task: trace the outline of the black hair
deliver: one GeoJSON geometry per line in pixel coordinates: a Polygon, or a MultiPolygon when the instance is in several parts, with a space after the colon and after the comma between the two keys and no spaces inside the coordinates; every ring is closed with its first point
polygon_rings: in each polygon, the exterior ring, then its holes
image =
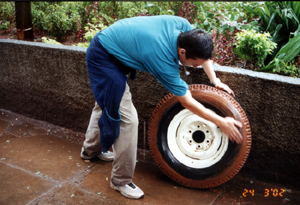
{"type": "Polygon", "coordinates": [[[193,30],[185,32],[180,33],[179,37],[178,38],[178,46],[186,50],[186,58],[196,59],[199,58],[205,60],[212,59],[213,55],[213,44],[211,36],[201,29],[193,29],[193,30]]]}

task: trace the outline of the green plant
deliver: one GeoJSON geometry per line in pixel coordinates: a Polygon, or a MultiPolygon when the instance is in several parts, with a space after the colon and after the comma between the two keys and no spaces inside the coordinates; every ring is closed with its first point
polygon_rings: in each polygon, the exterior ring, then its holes
{"type": "Polygon", "coordinates": [[[175,7],[175,8],[178,7],[177,15],[185,18],[191,23],[195,23],[195,21],[197,14],[197,9],[195,5],[191,2],[183,2],[183,4],[176,6],[175,7]]]}
{"type": "Polygon", "coordinates": [[[236,41],[237,39],[236,47],[234,50],[235,53],[243,59],[246,60],[252,60],[256,61],[256,64],[260,67],[264,66],[264,61],[267,55],[272,53],[272,52],[276,47],[276,43],[272,42],[270,39],[270,35],[269,33],[265,33],[263,34],[259,33],[254,30],[242,30],[242,32],[236,33],[236,41]]]}
{"type": "Polygon", "coordinates": [[[300,31],[300,23],[299,25],[300,17],[300,1],[264,1],[264,6],[255,8],[251,8],[245,4],[245,9],[258,17],[259,17],[259,27],[260,31],[265,32],[269,32],[272,37],[271,40],[277,44],[277,49],[273,53],[273,55],[269,57],[269,61],[271,61],[280,49],[288,42],[290,38],[292,38],[297,35],[300,31]]]}
{"type": "MultiPolygon", "coordinates": [[[[99,9],[101,2],[93,1],[83,1],[81,6],[79,4],[77,9],[80,16],[80,20],[79,23],[84,27],[86,23],[89,23],[91,19],[96,18],[99,16],[99,9]]],[[[106,2],[107,7],[108,6],[112,4],[111,2],[106,2]]],[[[107,8],[104,9],[108,10],[107,8]]]]}
{"type": "Polygon", "coordinates": [[[0,30],[7,30],[13,26],[14,26],[15,22],[15,6],[14,2],[0,2],[0,30]]]}
{"type": "Polygon", "coordinates": [[[172,3],[172,2],[161,1],[157,1],[155,2],[147,2],[145,6],[145,7],[148,11],[149,14],[156,15],[173,15],[176,13],[171,9],[172,3]]]}
{"type": "Polygon", "coordinates": [[[228,32],[228,33],[227,37],[221,33],[217,39],[217,35],[214,31],[211,35],[214,45],[214,54],[213,61],[219,64],[220,65],[229,65],[234,59],[233,45],[236,40],[234,37],[235,33],[233,32],[228,32]],[[229,41],[227,38],[228,37],[229,37],[229,41]]]}
{"type": "Polygon", "coordinates": [[[53,39],[48,38],[46,37],[42,37],[42,42],[44,43],[55,44],[62,45],[62,44],[53,39]]]}
{"type": "Polygon", "coordinates": [[[294,77],[300,78],[300,67],[297,67],[295,64],[295,59],[294,59],[291,61],[286,63],[284,67],[281,69],[279,70],[281,71],[276,70],[277,73],[281,73],[281,72],[286,75],[294,77]]]}
{"type": "Polygon", "coordinates": [[[196,28],[200,28],[210,33],[212,32],[216,32],[216,39],[218,39],[219,34],[223,34],[229,40],[228,32],[233,32],[236,28],[237,30],[246,29],[253,29],[257,30],[257,22],[253,19],[253,15],[244,9],[244,5],[249,5],[251,8],[259,4],[259,2],[251,2],[247,3],[241,2],[192,2],[196,5],[198,14],[195,21],[194,26],[196,28]]]}
{"type": "MultiPolygon", "coordinates": [[[[93,24],[89,23],[87,24],[89,25],[85,26],[85,32],[86,30],[84,37],[87,41],[88,42],[79,43],[75,46],[84,47],[88,47],[91,41],[98,31],[99,32],[101,30],[106,28],[108,26],[103,25],[103,23],[97,23],[93,24]]],[[[49,38],[45,37],[42,37],[42,41],[43,43],[56,44],[63,45],[54,39],[49,38]]],[[[92,22],[94,22],[97,20],[94,18],[93,17],[92,22]]]]}
{"type": "Polygon", "coordinates": [[[77,31],[79,29],[76,21],[81,17],[75,7],[80,4],[77,2],[32,2],[32,20],[35,28],[41,30],[48,32],[52,36],[56,37],[60,41],[67,32],[77,31]]]}
{"type": "Polygon", "coordinates": [[[290,39],[288,43],[280,49],[273,60],[265,67],[257,71],[270,72],[279,72],[285,70],[283,69],[288,69],[286,66],[288,62],[292,62],[292,61],[300,52],[300,32],[298,35],[290,39]]]}
{"type": "MultiPolygon", "coordinates": [[[[102,23],[98,24],[98,23],[94,25],[95,24],[88,23],[88,26],[85,27],[86,34],[85,32],[84,38],[88,41],[87,42],[79,43],[75,46],[84,47],[86,47],[86,49],[89,45],[91,41],[98,31],[99,32],[101,30],[106,28],[108,26],[106,26],[102,23]]],[[[94,18],[93,20],[95,20],[94,18]]]]}
{"type": "Polygon", "coordinates": [[[146,13],[147,11],[146,7],[146,3],[145,2],[137,1],[135,2],[118,2],[116,12],[118,19],[128,18],[131,17],[138,16],[138,14],[142,13],[146,13]]]}

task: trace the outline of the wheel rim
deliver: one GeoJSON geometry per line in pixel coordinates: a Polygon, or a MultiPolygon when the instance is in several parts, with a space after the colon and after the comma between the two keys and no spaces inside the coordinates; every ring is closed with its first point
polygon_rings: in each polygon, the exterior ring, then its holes
{"type": "Polygon", "coordinates": [[[219,161],[224,155],[228,147],[228,138],[215,124],[200,117],[194,114],[190,110],[184,109],[174,117],[170,124],[168,128],[168,134],[167,139],[169,148],[174,157],[180,162],[185,165],[189,167],[196,168],[204,168],[209,167],[213,165],[219,161]]]}

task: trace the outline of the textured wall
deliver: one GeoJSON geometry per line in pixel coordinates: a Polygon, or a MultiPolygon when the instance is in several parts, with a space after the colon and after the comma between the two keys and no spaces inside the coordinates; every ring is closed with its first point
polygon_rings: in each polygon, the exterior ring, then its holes
{"type": "Polygon", "coordinates": [[[38,43],[31,43],[20,41],[4,40],[0,42],[0,72],[1,80],[0,87],[1,91],[0,104],[3,109],[7,109],[34,118],[50,122],[57,125],[63,126],[77,130],[84,130],[88,123],[89,114],[94,100],[89,85],[88,73],[86,72],[85,53],[85,49],[77,47],[54,46],[50,44],[38,43]]]}
{"type": "MultiPolygon", "coordinates": [[[[94,99],[90,87],[85,60],[85,53],[86,49],[82,48],[11,40],[0,40],[0,108],[8,110],[33,118],[45,121],[77,131],[85,132],[94,103],[94,99]]],[[[300,188],[300,94],[300,79],[250,71],[237,68],[214,66],[218,77],[235,91],[236,99],[246,112],[251,125],[253,142],[249,157],[241,172],[263,180],[276,181],[291,186],[300,188]]],[[[137,79],[129,83],[135,105],[138,111],[140,123],[139,128],[139,147],[149,149],[145,141],[146,137],[147,124],[154,108],[163,97],[168,94],[167,90],[160,85],[157,80],[148,73],[138,72],[137,79]]],[[[208,84],[208,79],[202,69],[195,69],[189,68],[190,76],[182,75],[183,79],[189,84],[208,84]]]]}

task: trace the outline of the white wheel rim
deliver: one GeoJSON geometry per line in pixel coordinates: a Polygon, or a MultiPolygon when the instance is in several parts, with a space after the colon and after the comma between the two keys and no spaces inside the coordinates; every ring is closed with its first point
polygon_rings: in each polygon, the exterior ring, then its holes
{"type": "Polygon", "coordinates": [[[223,157],[227,150],[229,141],[227,136],[215,124],[200,117],[194,114],[190,111],[186,109],[183,109],[173,118],[169,125],[168,130],[167,140],[170,151],[177,160],[181,163],[189,167],[196,168],[206,168],[211,166],[217,163],[223,157]]]}

